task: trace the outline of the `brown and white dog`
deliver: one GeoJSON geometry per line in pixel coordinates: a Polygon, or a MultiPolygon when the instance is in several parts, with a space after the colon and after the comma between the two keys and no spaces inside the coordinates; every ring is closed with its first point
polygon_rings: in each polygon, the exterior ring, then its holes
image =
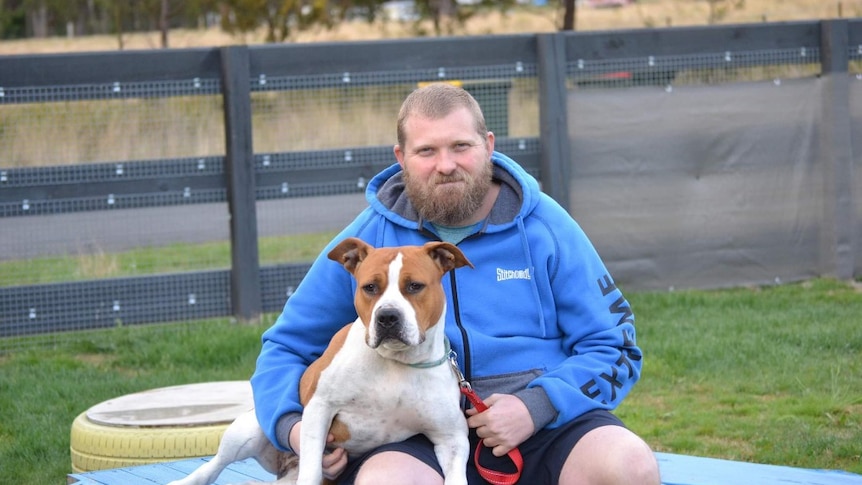
{"type": "Polygon", "coordinates": [[[357,287],[354,302],[358,318],[335,334],[323,355],[308,367],[300,382],[300,395],[304,408],[301,431],[301,457],[276,450],[260,429],[253,410],[238,417],[226,430],[216,456],[187,477],[170,485],[202,485],[212,483],[228,464],[253,457],[267,470],[279,477],[277,484],[319,485],[323,483],[322,460],[328,434],[336,436],[332,447],[343,447],[352,457],[384,444],[403,440],[419,433],[426,435],[434,445],[434,451],[444,473],[446,485],[466,485],[466,466],[469,454],[468,429],[461,409],[458,383],[448,362],[448,348],[444,334],[446,300],[441,281],[444,274],[455,268],[472,265],[455,245],[442,242],[429,242],[424,245],[376,249],[356,238],[348,238],[327,254],[329,258],[342,264],[356,279],[357,287]]]}

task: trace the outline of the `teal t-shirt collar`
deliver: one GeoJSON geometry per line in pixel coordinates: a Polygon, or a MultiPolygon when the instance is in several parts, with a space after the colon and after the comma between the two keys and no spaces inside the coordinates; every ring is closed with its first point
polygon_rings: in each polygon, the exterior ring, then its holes
{"type": "Polygon", "coordinates": [[[441,240],[445,242],[449,242],[456,245],[477,231],[484,221],[480,221],[480,222],[466,226],[456,227],[447,226],[434,223],[430,223],[441,240]]]}

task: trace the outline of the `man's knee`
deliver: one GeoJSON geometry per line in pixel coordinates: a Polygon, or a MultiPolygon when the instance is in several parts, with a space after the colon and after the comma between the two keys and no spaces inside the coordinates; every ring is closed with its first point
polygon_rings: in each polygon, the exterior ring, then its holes
{"type": "Polygon", "coordinates": [[[618,483],[633,484],[656,485],[660,485],[660,475],[658,465],[655,457],[651,449],[641,439],[639,443],[632,443],[632,447],[628,451],[624,450],[620,453],[619,457],[623,462],[619,468],[622,472],[618,483]]]}
{"type": "Polygon", "coordinates": [[[603,426],[587,433],[578,443],[572,451],[564,466],[560,481],[561,485],[599,484],[616,485],[660,485],[658,464],[651,449],[641,438],[625,428],[616,426],[603,426]]]}
{"type": "Polygon", "coordinates": [[[406,453],[390,451],[377,454],[369,458],[360,468],[356,475],[355,485],[379,485],[391,483],[414,485],[443,485],[443,479],[437,471],[420,460],[406,453]]]}

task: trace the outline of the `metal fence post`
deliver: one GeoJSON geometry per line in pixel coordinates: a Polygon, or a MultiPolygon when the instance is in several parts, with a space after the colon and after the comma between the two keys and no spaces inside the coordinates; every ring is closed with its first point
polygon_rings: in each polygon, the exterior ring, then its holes
{"type": "Polygon", "coordinates": [[[566,82],[566,64],[565,41],[563,34],[555,33],[537,35],[539,82],[540,140],[540,161],[542,189],[568,211],[570,203],[569,187],[572,161],[568,135],[566,82]]]}
{"type": "Polygon", "coordinates": [[[844,20],[821,21],[821,61],[823,93],[820,144],[824,186],[824,213],[821,246],[821,270],[823,274],[846,280],[852,279],[855,265],[855,235],[853,195],[853,163],[848,66],[849,62],[848,22],[844,20]]]}
{"type": "Polygon", "coordinates": [[[225,171],[227,178],[227,197],[230,215],[231,261],[231,299],[233,315],[242,323],[253,323],[259,321],[262,311],[260,273],[258,252],[254,162],[252,140],[249,56],[248,48],[244,46],[221,47],[221,76],[223,88],[226,144],[225,171]]]}

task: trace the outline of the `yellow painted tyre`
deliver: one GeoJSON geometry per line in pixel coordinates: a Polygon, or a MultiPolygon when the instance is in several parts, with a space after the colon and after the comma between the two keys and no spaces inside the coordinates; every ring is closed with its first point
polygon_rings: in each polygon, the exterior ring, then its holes
{"type": "Polygon", "coordinates": [[[247,382],[230,382],[198,384],[158,389],[126,396],[101,403],[80,414],[71,425],[70,452],[72,471],[76,473],[215,455],[221,438],[228,426],[238,415],[251,407],[251,392],[247,382]]]}
{"type": "Polygon", "coordinates": [[[215,455],[222,435],[229,424],[194,427],[164,427],[142,428],[107,426],[94,423],[88,419],[85,412],[78,416],[72,424],[70,443],[70,451],[73,471],[77,473],[98,470],[124,467],[157,462],[172,461],[188,458],[215,455]]]}

